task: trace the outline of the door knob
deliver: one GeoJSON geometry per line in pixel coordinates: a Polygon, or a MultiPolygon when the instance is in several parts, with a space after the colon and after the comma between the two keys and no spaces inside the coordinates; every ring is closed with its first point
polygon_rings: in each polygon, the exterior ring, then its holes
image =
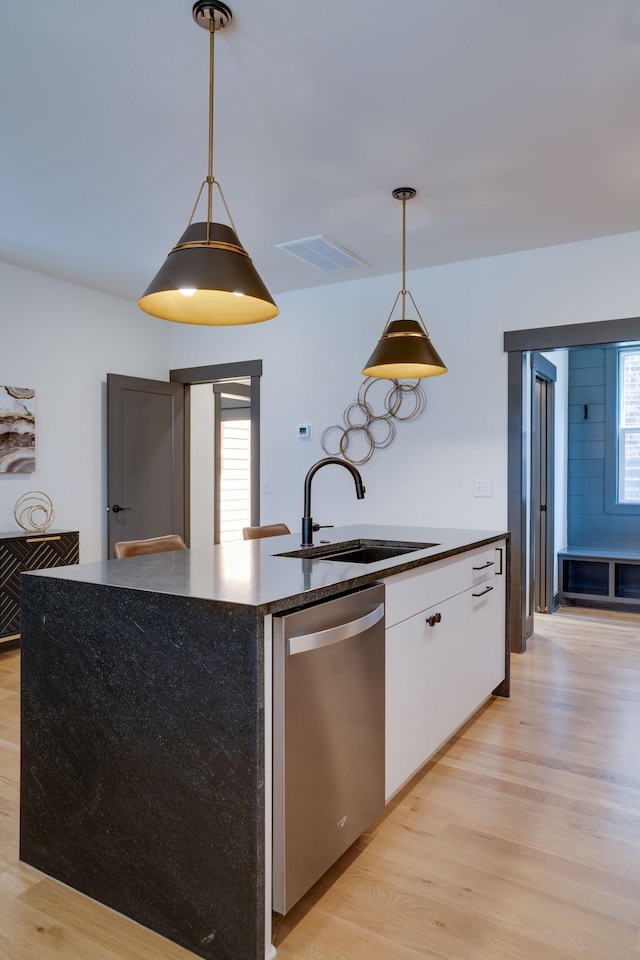
{"type": "Polygon", "coordinates": [[[131,508],[125,507],[123,507],[117,504],[116,504],[111,508],[113,513],[117,513],[131,510],[131,508]]]}

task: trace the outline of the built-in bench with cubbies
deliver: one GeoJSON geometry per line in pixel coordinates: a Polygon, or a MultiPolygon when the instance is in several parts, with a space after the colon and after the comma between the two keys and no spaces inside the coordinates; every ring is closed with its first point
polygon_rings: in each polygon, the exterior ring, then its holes
{"type": "Polygon", "coordinates": [[[559,575],[559,602],[572,604],[582,602],[600,606],[614,605],[640,609],[640,551],[636,553],[604,549],[571,548],[558,553],[559,575]]]}

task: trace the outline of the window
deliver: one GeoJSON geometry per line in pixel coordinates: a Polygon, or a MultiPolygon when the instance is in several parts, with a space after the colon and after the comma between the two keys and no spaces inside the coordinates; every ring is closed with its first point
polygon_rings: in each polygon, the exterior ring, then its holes
{"type": "Polygon", "coordinates": [[[617,536],[627,538],[633,534],[637,538],[638,531],[637,526],[630,530],[627,518],[635,517],[635,521],[640,521],[640,344],[606,347],[605,352],[605,418],[604,513],[621,516],[615,530],[617,536]]]}
{"type": "Polygon", "coordinates": [[[622,348],[618,350],[617,383],[617,502],[621,504],[640,504],[640,348],[622,348]]]}

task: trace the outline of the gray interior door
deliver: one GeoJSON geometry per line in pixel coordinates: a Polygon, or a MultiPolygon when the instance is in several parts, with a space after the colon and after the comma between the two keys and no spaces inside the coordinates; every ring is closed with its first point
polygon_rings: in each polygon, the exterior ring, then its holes
{"type": "Polygon", "coordinates": [[[184,386],[180,383],[157,381],[107,374],[108,457],[108,523],[109,557],[113,556],[113,545],[120,540],[142,539],[174,533],[185,537],[184,458],[184,386]]]}

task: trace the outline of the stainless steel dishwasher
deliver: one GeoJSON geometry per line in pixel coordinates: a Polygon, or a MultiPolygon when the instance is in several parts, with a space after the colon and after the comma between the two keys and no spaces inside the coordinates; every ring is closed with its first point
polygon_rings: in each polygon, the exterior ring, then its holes
{"type": "Polygon", "coordinates": [[[274,758],[273,909],[285,914],[384,809],[384,712],[385,708],[384,651],[384,585],[377,585],[288,615],[274,617],[274,758]]]}

